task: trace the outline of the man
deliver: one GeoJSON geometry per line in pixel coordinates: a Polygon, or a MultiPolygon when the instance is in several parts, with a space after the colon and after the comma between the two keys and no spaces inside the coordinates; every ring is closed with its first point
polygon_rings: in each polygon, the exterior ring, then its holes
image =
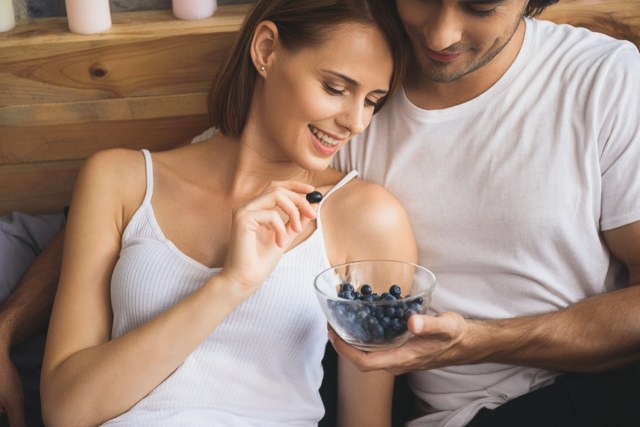
{"type": "Polygon", "coordinates": [[[366,133],[338,155],[341,169],[358,169],[364,178],[383,184],[405,204],[416,232],[421,263],[434,271],[438,280],[430,315],[412,317],[409,324],[416,337],[400,348],[378,353],[365,353],[348,346],[332,332],[331,339],[337,351],[364,370],[385,369],[396,374],[407,373],[418,402],[412,426],[507,426],[640,425],[626,405],[638,392],[623,388],[637,386],[640,355],[640,214],[640,59],[636,46],[584,30],[528,18],[554,1],[514,0],[396,0],[396,5],[414,50],[414,60],[401,92],[388,102],[366,133]]]}
{"type": "Polygon", "coordinates": [[[15,212],[8,216],[0,217],[0,417],[0,426],[20,427],[41,425],[39,391],[39,375],[44,346],[44,330],[47,324],[59,274],[61,259],[63,234],[57,231],[65,224],[63,214],[32,216],[15,212]]]}

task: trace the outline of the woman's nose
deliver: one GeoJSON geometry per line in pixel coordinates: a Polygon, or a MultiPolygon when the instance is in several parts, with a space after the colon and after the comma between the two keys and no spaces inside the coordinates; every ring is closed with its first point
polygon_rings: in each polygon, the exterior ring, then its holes
{"type": "Polygon", "coordinates": [[[340,126],[348,130],[352,136],[361,133],[368,125],[372,115],[365,109],[364,102],[358,101],[349,104],[339,116],[337,122],[340,126]]]}

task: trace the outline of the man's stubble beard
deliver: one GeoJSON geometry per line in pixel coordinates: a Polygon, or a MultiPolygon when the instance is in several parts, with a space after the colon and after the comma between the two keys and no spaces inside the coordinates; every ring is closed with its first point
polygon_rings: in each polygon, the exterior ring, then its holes
{"type": "MultiPolygon", "coordinates": [[[[414,65],[420,68],[422,74],[432,81],[438,83],[447,83],[455,81],[487,65],[510,43],[518,28],[521,19],[519,17],[513,30],[507,40],[501,45],[488,52],[483,56],[471,63],[470,66],[463,70],[450,72],[446,69],[452,64],[438,63],[425,58],[421,64],[415,56],[413,59],[414,65]]],[[[473,51],[473,46],[466,51],[473,51]]],[[[414,55],[416,54],[414,50],[414,55]]]]}

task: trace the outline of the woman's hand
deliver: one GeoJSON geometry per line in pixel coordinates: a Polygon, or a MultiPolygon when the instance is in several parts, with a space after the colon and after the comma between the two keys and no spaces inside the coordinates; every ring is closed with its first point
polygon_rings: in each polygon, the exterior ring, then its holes
{"type": "Polygon", "coordinates": [[[231,236],[227,257],[221,274],[238,284],[244,289],[253,292],[271,273],[286,250],[296,237],[316,215],[317,207],[312,206],[306,199],[306,194],[314,190],[313,186],[299,182],[285,181],[283,182],[274,182],[264,193],[247,203],[234,209],[233,214],[231,236]]]}

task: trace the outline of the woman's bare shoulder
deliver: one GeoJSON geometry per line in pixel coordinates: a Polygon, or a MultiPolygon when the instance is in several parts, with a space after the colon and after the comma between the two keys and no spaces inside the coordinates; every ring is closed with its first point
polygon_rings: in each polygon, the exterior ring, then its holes
{"type": "Polygon", "coordinates": [[[126,218],[128,212],[137,209],[144,197],[146,186],[146,169],[143,154],[137,150],[117,148],[97,152],[86,159],[79,173],[74,191],[74,198],[81,198],[91,203],[104,208],[110,207],[123,213],[126,218]]]}
{"type": "Polygon", "coordinates": [[[348,259],[367,259],[385,257],[413,261],[416,255],[415,242],[407,212],[398,199],[382,186],[371,182],[359,179],[354,179],[339,190],[325,203],[323,214],[326,233],[330,238],[339,243],[340,248],[330,244],[337,252],[342,251],[342,257],[348,259]],[[349,236],[348,240],[343,238],[349,236]]]}
{"type": "Polygon", "coordinates": [[[349,207],[351,212],[358,214],[368,212],[367,217],[370,217],[382,219],[386,216],[398,213],[398,210],[404,212],[404,208],[397,198],[381,185],[368,181],[356,178],[334,193],[335,200],[331,203],[342,207],[349,207]]]}

